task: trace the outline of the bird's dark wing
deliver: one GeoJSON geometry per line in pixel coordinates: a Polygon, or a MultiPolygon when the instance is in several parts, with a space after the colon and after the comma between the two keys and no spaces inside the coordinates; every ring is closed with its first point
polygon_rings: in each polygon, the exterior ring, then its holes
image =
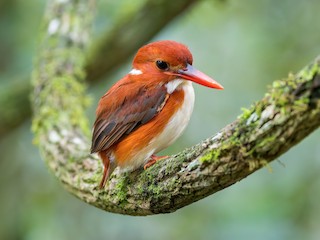
{"type": "Polygon", "coordinates": [[[159,113],[165,104],[169,96],[165,86],[150,87],[146,86],[142,87],[138,84],[134,82],[130,83],[121,83],[121,81],[115,85],[101,98],[97,112],[97,118],[94,124],[91,151],[92,153],[106,150],[116,143],[122,138],[149,121],[159,113]]]}

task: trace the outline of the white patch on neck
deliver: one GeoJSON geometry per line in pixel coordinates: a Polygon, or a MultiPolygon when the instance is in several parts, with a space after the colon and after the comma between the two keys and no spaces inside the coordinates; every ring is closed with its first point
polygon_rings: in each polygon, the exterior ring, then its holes
{"type": "Polygon", "coordinates": [[[139,75],[143,73],[141,70],[137,69],[134,69],[134,68],[128,73],[131,75],[139,75]]]}
{"type": "Polygon", "coordinates": [[[171,81],[166,84],[167,91],[170,95],[171,94],[185,81],[182,79],[176,79],[172,81],[171,81]]]}

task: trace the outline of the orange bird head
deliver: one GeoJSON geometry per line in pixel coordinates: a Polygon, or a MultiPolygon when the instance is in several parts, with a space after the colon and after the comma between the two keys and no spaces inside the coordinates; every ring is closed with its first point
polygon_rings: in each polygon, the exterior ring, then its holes
{"type": "Polygon", "coordinates": [[[133,69],[131,72],[133,76],[135,74],[140,75],[144,75],[145,77],[139,76],[140,80],[146,78],[150,81],[150,75],[154,81],[167,82],[179,78],[191,81],[211,88],[224,89],[221,85],[205,74],[199,71],[192,66],[193,60],[192,54],[186,46],[180,43],[173,41],[166,40],[150,43],[140,48],[133,60],[133,69]]]}
{"type": "Polygon", "coordinates": [[[158,41],[144,46],[139,49],[133,61],[133,69],[125,76],[110,88],[100,100],[96,112],[97,117],[94,126],[91,149],[91,153],[97,152],[102,160],[104,167],[103,177],[99,186],[103,187],[116,166],[124,170],[133,170],[143,166],[147,168],[163,157],[156,157],[155,154],[173,143],[182,133],[189,121],[194,106],[194,93],[191,81],[211,88],[224,89],[221,85],[208,76],[194,68],[192,64],[193,60],[192,55],[185,45],[172,41],[158,41]]]}

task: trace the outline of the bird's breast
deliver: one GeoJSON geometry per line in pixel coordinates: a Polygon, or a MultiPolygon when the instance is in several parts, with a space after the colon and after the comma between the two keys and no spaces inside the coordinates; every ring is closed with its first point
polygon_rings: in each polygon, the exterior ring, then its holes
{"type": "MultiPolygon", "coordinates": [[[[193,111],[195,96],[193,87],[191,82],[182,80],[182,81],[171,95],[170,98],[173,98],[172,101],[179,101],[181,104],[178,109],[174,112],[164,127],[161,133],[152,140],[151,145],[155,144],[156,151],[154,152],[159,152],[173,143],[182,134],[189,122],[191,115],[193,111]],[[179,93],[180,92],[183,97],[179,97],[174,93],[179,93]]],[[[174,81],[180,81],[179,80],[174,81]]]]}
{"type": "Polygon", "coordinates": [[[165,105],[159,114],[150,121],[131,133],[121,141],[113,147],[113,156],[119,166],[124,170],[133,170],[145,164],[151,156],[162,150],[172,144],[184,131],[190,119],[193,109],[195,96],[194,95],[194,91],[191,82],[177,79],[181,82],[180,83],[170,95],[165,105]]]}

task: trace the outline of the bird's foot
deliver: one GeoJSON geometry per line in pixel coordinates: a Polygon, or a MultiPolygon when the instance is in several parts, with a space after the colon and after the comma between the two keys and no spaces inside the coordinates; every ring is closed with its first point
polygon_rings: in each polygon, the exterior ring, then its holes
{"type": "Polygon", "coordinates": [[[152,155],[149,160],[144,166],[144,170],[145,170],[153,165],[158,161],[169,157],[170,156],[160,156],[152,155]]]}

